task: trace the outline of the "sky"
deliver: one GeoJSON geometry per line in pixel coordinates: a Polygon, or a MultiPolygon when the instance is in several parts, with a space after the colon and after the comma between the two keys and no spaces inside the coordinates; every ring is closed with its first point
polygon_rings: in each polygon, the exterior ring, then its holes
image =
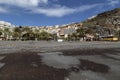
{"type": "Polygon", "coordinates": [[[120,0],[0,0],[0,21],[6,21],[18,26],[48,26],[59,25],[72,23],[76,22],[80,22],[85,20],[100,13],[111,10],[116,8],[120,8],[120,0]]]}

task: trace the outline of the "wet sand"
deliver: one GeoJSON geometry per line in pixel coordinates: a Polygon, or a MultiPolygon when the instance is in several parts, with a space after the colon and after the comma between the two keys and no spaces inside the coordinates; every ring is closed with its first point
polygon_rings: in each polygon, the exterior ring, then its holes
{"type": "Polygon", "coordinates": [[[83,42],[85,43],[79,43],[78,45],[78,42],[68,43],[64,42],[64,43],[51,42],[51,43],[46,42],[40,43],[42,42],[27,42],[26,44],[22,44],[25,42],[15,42],[13,45],[13,42],[6,42],[8,43],[3,42],[5,43],[0,43],[0,53],[0,80],[120,80],[120,75],[119,77],[120,71],[120,43],[118,42],[108,43],[110,42],[102,42],[98,43],[98,42],[89,43],[83,42]]]}

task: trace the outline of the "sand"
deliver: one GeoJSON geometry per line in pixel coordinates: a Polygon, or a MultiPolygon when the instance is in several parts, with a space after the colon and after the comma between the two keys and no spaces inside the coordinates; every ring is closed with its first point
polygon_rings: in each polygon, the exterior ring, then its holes
{"type": "Polygon", "coordinates": [[[120,80],[120,75],[119,77],[120,71],[120,42],[59,42],[61,43],[57,42],[49,41],[50,42],[43,41],[37,42],[39,41],[29,41],[25,42],[19,41],[0,41],[0,80],[120,80]]]}

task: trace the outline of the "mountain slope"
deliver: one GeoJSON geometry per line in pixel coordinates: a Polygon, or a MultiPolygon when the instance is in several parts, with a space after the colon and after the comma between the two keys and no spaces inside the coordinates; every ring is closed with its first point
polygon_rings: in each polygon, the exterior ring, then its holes
{"type": "Polygon", "coordinates": [[[118,29],[120,26],[120,8],[116,8],[116,9],[109,11],[101,13],[96,16],[89,19],[81,23],[83,23],[83,26],[88,27],[92,27],[99,26],[111,28],[118,29]]]}

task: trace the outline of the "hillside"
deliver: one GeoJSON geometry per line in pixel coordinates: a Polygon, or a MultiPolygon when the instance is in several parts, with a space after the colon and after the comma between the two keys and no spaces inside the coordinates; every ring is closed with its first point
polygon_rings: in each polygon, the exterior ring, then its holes
{"type": "Polygon", "coordinates": [[[117,29],[120,27],[120,8],[116,8],[116,9],[109,11],[101,13],[83,22],[83,26],[90,27],[100,26],[105,27],[117,29]]]}

